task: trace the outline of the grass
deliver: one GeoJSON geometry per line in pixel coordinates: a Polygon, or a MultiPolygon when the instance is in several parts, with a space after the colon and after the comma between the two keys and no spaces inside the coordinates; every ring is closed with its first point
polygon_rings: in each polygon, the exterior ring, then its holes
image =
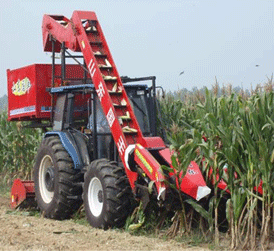
{"type": "Polygon", "coordinates": [[[39,212],[40,211],[34,208],[30,208],[32,209],[24,209],[8,210],[7,209],[6,214],[13,215],[31,216],[39,217],[39,218],[41,217],[41,213],[39,212]]]}
{"type": "MultiPolygon", "coordinates": [[[[0,196],[2,196],[8,198],[10,197],[11,187],[9,186],[4,182],[0,182],[0,196]]],[[[0,174],[0,180],[4,180],[3,179],[0,174]]]]}

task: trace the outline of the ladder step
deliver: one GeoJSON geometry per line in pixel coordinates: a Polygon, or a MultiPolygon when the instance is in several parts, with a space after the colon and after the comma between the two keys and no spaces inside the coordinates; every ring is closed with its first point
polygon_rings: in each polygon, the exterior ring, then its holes
{"type": "Polygon", "coordinates": [[[119,120],[121,121],[126,120],[131,120],[131,119],[130,115],[128,111],[126,111],[126,115],[119,116],[119,120]]]}
{"type": "Polygon", "coordinates": [[[113,103],[113,106],[119,108],[123,108],[127,106],[125,105],[124,105],[113,103]]]}
{"type": "Polygon", "coordinates": [[[112,67],[112,66],[108,60],[106,58],[105,60],[105,64],[99,64],[99,66],[98,64],[99,68],[111,69],[112,67]]]}
{"type": "Polygon", "coordinates": [[[117,90],[121,90],[120,89],[118,86],[117,82],[115,83],[114,84],[111,91],[116,92],[117,90]]]}
{"type": "Polygon", "coordinates": [[[137,133],[137,130],[135,128],[131,128],[128,126],[126,126],[122,128],[123,132],[127,134],[133,134],[137,133]]]}
{"type": "Polygon", "coordinates": [[[111,94],[122,93],[122,91],[121,87],[118,86],[117,82],[112,86],[114,87],[110,90],[107,91],[111,94]]]}
{"type": "Polygon", "coordinates": [[[98,65],[100,69],[112,69],[112,66],[102,65],[104,64],[100,64],[98,65]]]}
{"type": "Polygon", "coordinates": [[[127,104],[126,100],[124,99],[121,100],[121,105],[124,106],[128,105],[127,104]]]}
{"type": "Polygon", "coordinates": [[[97,51],[92,53],[97,57],[107,57],[107,55],[100,52],[101,51],[97,51]]]}
{"type": "Polygon", "coordinates": [[[86,33],[98,33],[98,32],[95,26],[90,26],[85,29],[86,33]]]}
{"type": "Polygon", "coordinates": [[[122,91],[115,92],[111,90],[108,90],[108,92],[109,94],[120,95],[122,94],[122,91]]]}
{"type": "Polygon", "coordinates": [[[122,99],[120,103],[120,104],[113,103],[113,106],[116,107],[126,107],[127,103],[125,99],[122,99]]]}
{"type": "Polygon", "coordinates": [[[104,80],[111,81],[116,81],[117,79],[117,77],[113,76],[108,76],[110,75],[106,76],[102,74],[104,80]]]}

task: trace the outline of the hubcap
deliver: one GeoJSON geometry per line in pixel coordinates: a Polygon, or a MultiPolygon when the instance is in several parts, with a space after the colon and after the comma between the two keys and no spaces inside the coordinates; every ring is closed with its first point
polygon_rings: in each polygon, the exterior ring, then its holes
{"type": "Polygon", "coordinates": [[[100,181],[97,177],[93,177],[90,182],[89,184],[88,191],[88,202],[91,213],[96,217],[97,217],[101,214],[103,207],[103,200],[104,198],[102,185],[100,181]]]}
{"type": "Polygon", "coordinates": [[[44,202],[48,204],[49,203],[52,201],[54,194],[54,168],[52,159],[49,155],[45,155],[42,160],[40,164],[39,173],[39,187],[41,196],[44,202]]]}
{"type": "Polygon", "coordinates": [[[45,176],[45,184],[48,191],[53,192],[54,190],[54,171],[53,166],[49,167],[48,166],[45,176]]]}

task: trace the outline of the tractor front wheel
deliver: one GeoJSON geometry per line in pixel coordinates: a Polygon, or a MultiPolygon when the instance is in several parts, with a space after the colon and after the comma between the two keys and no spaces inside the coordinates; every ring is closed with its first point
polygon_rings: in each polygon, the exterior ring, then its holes
{"type": "Polygon", "coordinates": [[[127,177],[123,168],[119,167],[116,162],[104,159],[100,159],[92,162],[84,176],[84,180],[83,197],[85,210],[87,218],[91,226],[98,228],[106,229],[114,227],[122,227],[125,223],[127,217],[131,212],[131,204],[132,194],[127,177]]]}

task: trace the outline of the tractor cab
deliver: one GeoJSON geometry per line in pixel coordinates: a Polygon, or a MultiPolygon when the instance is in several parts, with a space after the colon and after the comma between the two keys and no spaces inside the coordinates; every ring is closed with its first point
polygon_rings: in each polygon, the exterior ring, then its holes
{"type": "MultiPolygon", "coordinates": [[[[109,126],[107,119],[103,111],[97,94],[91,80],[87,80],[84,86],[80,80],[72,80],[68,86],[63,86],[48,88],[47,91],[50,92],[53,97],[55,103],[51,119],[52,131],[57,132],[61,132],[72,133],[74,136],[77,135],[88,143],[86,151],[89,153],[90,160],[86,164],[91,160],[103,158],[118,161],[118,153],[109,126]]],[[[156,77],[150,77],[136,78],[122,77],[125,89],[129,98],[130,104],[132,107],[143,134],[148,137],[156,136],[156,114],[155,105],[156,101],[152,93],[155,86],[155,81],[156,77]],[[142,81],[146,81],[151,79],[152,83],[151,87],[145,84],[134,84],[131,82],[142,81]]],[[[126,103],[120,102],[120,106],[126,106],[126,103]]],[[[51,132],[46,134],[53,134],[51,132]]]]}

